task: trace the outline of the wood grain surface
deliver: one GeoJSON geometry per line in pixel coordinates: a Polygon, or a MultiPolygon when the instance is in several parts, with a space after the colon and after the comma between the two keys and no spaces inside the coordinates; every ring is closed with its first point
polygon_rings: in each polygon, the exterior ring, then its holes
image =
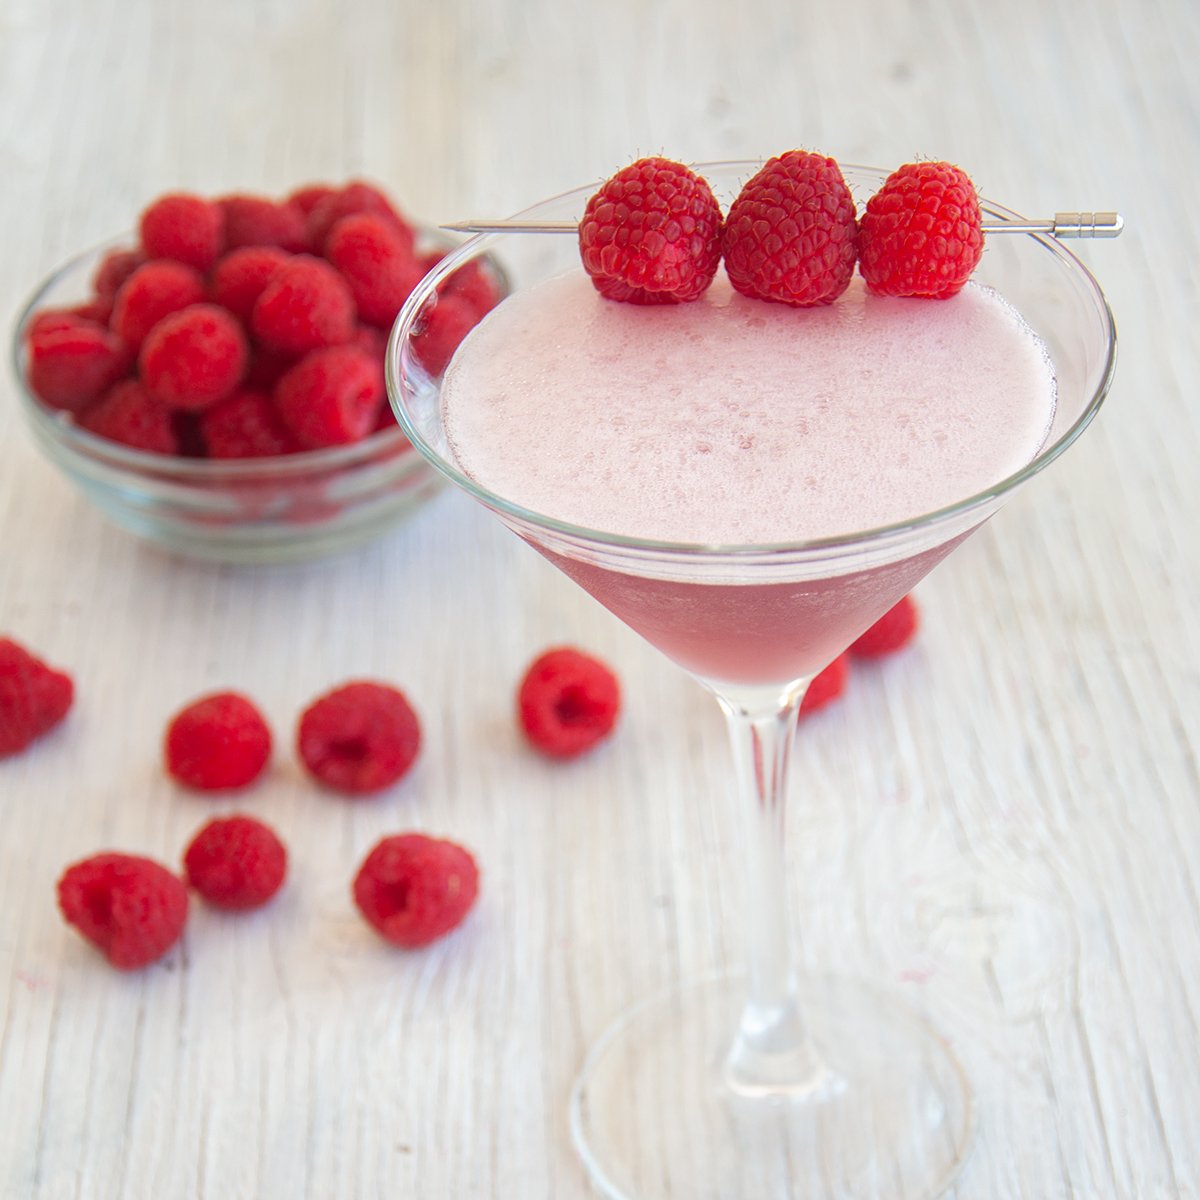
{"type": "MultiPolygon", "coordinates": [[[[986,194],[1029,214],[1120,207],[1128,233],[1080,251],[1107,288],[1121,333],[1118,381],[1102,417],[1077,447],[919,587],[925,627],[911,651],[854,675],[846,698],[801,728],[790,831],[791,900],[806,963],[873,976],[940,1024],[966,1063],[979,1100],[979,1135],[955,1198],[1200,1198],[1200,797],[1198,228],[1200,7],[1191,0],[858,3],[500,0],[208,0],[0,0],[0,312],[11,319],[34,284],[69,253],[129,227],[143,203],[163,188],[282,191],[305,180],[370,175],[427,220],[506,212],[656,151],[689,160],[762,156],[797,145],[884,166],[926,155],[963,163],[986,194]]],[[[79,701],[65,728],[0,767],[0,1195],[11,1198],[474,1197],[533,1200],[590,1195],[566,1134],[565,1097],[587,1045],[623,1007],[657,988],[740,957],[727,751],[717,709],[697,687],[460,495],[445,493],[381,541],[338,558],[294,568],[232,569],[177,560],[109,526],[33,448],[8,381],[0,386],[0,628],[76,673],[79,701]],[[56,915],[53,884],[66,862],[110,846],[175,861],[196,826],[239,807],[273,822],[293,852],[289,887],[268,911],[231,918],[196,905],[182,948],[131,977],[112,972],[56,915]],[[289,748],[297,712],[323,688],[361,674],[395,680],[419,705],[427,743],[414,776],[381,799],[344,804],[306,783],[289,748]],[[422,954],[390,951],[356,916],[348,891],[356,864],[380,835],[408,827],[450,835],[476,849],[484,870],[481,902],[464,929],[422,954]],[[511,719],[514,684],[535,652],[565,640],[594,650],[618,668],[628,698],[618,736],[585,761],[551,765],[523,748],[511,719]],[[268,782],[235,802],[184,795],[162,776],[158,750],[165,717],[189,697],[223,686],[255,695],[275,726],[279,751],[268,782]]]]}

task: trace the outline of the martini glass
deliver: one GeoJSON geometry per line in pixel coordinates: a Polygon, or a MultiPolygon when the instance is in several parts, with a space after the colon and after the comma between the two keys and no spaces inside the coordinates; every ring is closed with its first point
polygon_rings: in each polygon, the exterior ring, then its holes
{"type": "MultiPolygon", "coordinates": [[[[1005,295],[1048,346],[1057,374],[1057,409],[1049,436],[1034,461],[986,491],[905,522],[843,536],[778,545],[688,545],[644,540],[574,526],[493,493],[460,471],[447,444],[438,383],[421,366],[412,344],[436,302],[437,283],[485,251],[501,253],[521,287],[579,265],[576,240],[511,233],[473,238],[446,259],[415,289],[393,328],[387,356],[388,390],[404,432],[434,466],[713,693],[727,718],[735,763],[741,831],[746,971],[687,982],[638,1004],[619,1017],[593,1046],[571,1091],[570,1122],[574,1142],[598,1191],[619,1200],[798,1197],[922,1199],[944,1192],[966,1159],[974,1121],[969,1084],[946,1039],[904,1003],[870,982],[799,971],[788,933],[783,816],[798,707],[811,679],[1000,506],[1007,497],[1065,451],[1094,417],[1109,387],[1114,367],[1115,329],[1100,287],[1079,261],[1053,238],[1031,234],[991,238],[976,277],[1005,295]]],[[[698,167],[726,207],[759,164],[733,161],[698,167]]],[[[547,200],[518,215],[530,221],[576,220],[597,184],[547,200]]],[[[844,174],[861,207],[887,173],[844,165],[844,174]]],[[[1016,219],[1017,214],[985,201],[985,216],[1016,219]]]]}

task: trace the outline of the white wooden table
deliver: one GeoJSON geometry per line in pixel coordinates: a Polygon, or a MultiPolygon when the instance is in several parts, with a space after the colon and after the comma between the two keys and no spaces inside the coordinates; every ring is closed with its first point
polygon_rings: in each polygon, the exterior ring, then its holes
{"type": "MultiPolygon", "coordinates": [[[[858,671],[846,699],[802,728],[791,829],[792,901],[806,962],[877,977],[941,1025],[966,1061],[980,1102],[978,1139],[956,1198],[1200,1197],[1200,719],[1197,333],[1200,8],[1191,0],[827,4],[654,2],[226,0],[4,0],[0,5],[0,311],[10,317],[34,282],[70,252],[126,227],[145,200],[164,188],[283,190],[309,179],[372,175],[428,219],[507,211],[654,151],[686,159],[763,156],[801,143],[852,161],[894,164],[922,154],[963,163],[986,193],[1026,212],[1121,207],[1127,235],[1082,251],[1107,286],[1122,338],[1117,388],[1095,429],[918,589],[926,623],[918,645],[880,668],[858,671]]],[[[688,680],[462,497],[446,493],[383,541],[329,562],[276,570],[221,569],[173,559],[108,526],[32,449],[6,383],[0,386],[0,628],[75,671],[80,698],[67,726],[26,755],[0,763],[0,1195],[7,1197],[498,1197],[527,1200],[588,1195],[564,1125],[567,1088],[586,1046],[624,1005],[664,984],[739,957],[726,749],[716,708],[688,680]],[[52,884],[65,863],[107,846],[175,861],[194,827],[236,806],[272,821],[292,847],[292,882],[269,911],[231,919],[196,905],[182,949],[133,977],[112,972],[57,917],[52,884]],[[428,741],[418,771],[391,795],[355,805],[319,794],[300,777],[289,750],[296,713],[325,686],[365,673],[398,681],[419,705],[428,741]],[[348,894],[354,866],[380,835],[410,827],[455,836],[479,853],[483,896],[467,927],[426,953],[391,952],[357,919],[348,894]],[[511,720],[513,684],[536,651],[566,640],[615,663],[628,695],[619,736],[588,760],[556,767],[524,750],[511,720]],[[185,796],[163,779],[157,754],[164,718],[193,694],[237,686],[261,700],[281,747],[270,781],[236,803],[185,796]]]]}

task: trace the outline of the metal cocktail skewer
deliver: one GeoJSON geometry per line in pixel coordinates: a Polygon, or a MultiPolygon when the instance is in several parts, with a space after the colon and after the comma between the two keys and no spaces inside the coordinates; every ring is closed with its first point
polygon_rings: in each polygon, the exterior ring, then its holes
{"type": "MultiPolygon", "coordinates": [[[[1059,239],[1080,238],[1110,238],[1118,236],[1124,228],[1124,218],[1117,212],[1057,212],[1052,219],[1028,220],[984,220],[981,227],[986,234],[1003,233],[1045,234],[1059,239]]],[[[464,233],[577,233],[577,223],[570,221],[529,221],[517,219],[471,219],[465,221],[441,225],[442,230],[464,233]]]]}

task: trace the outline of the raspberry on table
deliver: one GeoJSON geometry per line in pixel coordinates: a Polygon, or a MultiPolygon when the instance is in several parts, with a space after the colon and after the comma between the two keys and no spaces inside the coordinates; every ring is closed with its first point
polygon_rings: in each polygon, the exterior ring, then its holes
{"type": "Polygon", "coordinates": [[[520,724],[530,744],[549,757],[573,758],[590,749],[608,736],[614,728],[620,707],[620,691],[616,676],[604,663],[573,648],[561,647],[544,652],[528,668],[518,690],[518,715],[520,724]]]}
{"type": "Polygon", "coordinates": [[[361,321],[384,328],[390,328],[400,308],[423,275],[412,254],[411,240],[403,240],[393,223],[382,217],[364,213],[344,217],[331,228],[326,241],[325,255],[350,286],[361,321]]]}
{"type": "Polygon", "coordinates": [[[287,854],[284,845],[272,829],[265,824],[249,816],[236,815],[213,820],[201,828],[187,847],[184,857],[185,876],[188,884],[214,907],[238,911],[261,907],[278,892],[286,876],[287,854]]]}
{"type": "Polygon", "coordinates": [[[203,278],[195,269],[184,264],[167,260],[156,260],[137,267],[116,293],[111,321],[112,330],[132,349],[137,350],[153,328],[165,317],[207,299],[203,278]]]}
{"type": "Polygon", "coordinates": [[[744,186],[727,214],[722,241],[726,270],[732,286],[746,296],[801,307],[831,303],[846,290],[854,271],[857,238],[854,201],[835,160],[816,153],[794,150],[769,160],[744,186]]]}
{"type": "Polygon", "coordinates": [[[92,285],[97,298],[112,300],[121,286],[137,268],[144,264],[146,260],[143,251],[135,249],[117,249],[109,252],[102,258],[93,277],[92,285]]]}
{"type": "Polygon", "coordinates": [[[911,595],[906,595],[857,639],[851,645],[848,652],[857,658],[878,658],[897,651],[909,643],[915,635],[919,624],[917,607],[911,595]]]}
{"type": "Polygon", "coordinates": [[[672,303],[697,299],[713,281],[720,259],[722,222],[719,206],[706,181],[683,165],[660,157],[642,158],[613,175],[589,200],[578,231],[582,262],[596,289],[608,299],[643,304],[672,303]]]}
{"type": "Polygon", "coordinates": [[[0,636],[0,759],[18,753],[59,724],[70,710],[74,696],[74,685],[70,676],[49,666],[13,640],[0,636]]]}
{"type": "Polygon", "coordinates": [[[261,292],[252,310],[251,330],[265,347],[280,353],[299,356],[312,350],[345,343],[353,337],[355,325],[355,303],[350,287],[337,271],[326,262],[310,256],[298,255],[277,270],[261,292]]]}
{"type": "Polygon", "coordinates": [[[189,788],[206,791],[238,789],[247,786],[262,774],[270,758],[272,741],[269,727],[257,707],[246,696],[233,692],[221,692],[202,697],[185,706],[169,723],[164,740],[164,760],[168,775],[189,788]]]}
{"type": "Polygon", "coordinates": [[[414,832],[384,838],[372,850],[362,864],[353,882],[353,900],[368,923],[388,942],[409,949],[424,947],[445,935],[462,922],[474,904],[478,891],[478,868],[472,855],[462,846],[414,832]]]}
{"type": "Polygon", "coordinates": [[[843,694],[847,685],[849,674],[849,656],[844,652],[813,678],[801,702],[799,713],[802,718],[823,708],[843,694]]]}
{"type": "Polygon", "coordinates": [[[435,305],[424,315],[420,329],[413,339],[413,352],[426,370],[433,376],[438,376],[445,370],[458,346],[480,319],[474,305],[467,299],[451,292],[439,297],[435,305]]]}
{"type": "Polygon", "coordinates": [[[219,205],[195,195],[184,193],[172,193],[158,198],[147,207],[140,219],[139,228],[142,247],[149,258],[179,261],[206,273],[219,256],[223,247],[225,217],[219,205]]]}
{"type": "Polygon", "coordinates": [[[58,905],[65,920],[101,951],[114,968],[133,971],[159,959],[180,939],[188,912],[188,892],[182,881],[156,861],[138,856],[112,852],[99,854],[69,866],[57,883],[58,905]]]}
{"type": "Polygon", "coordinates": [[[296,189],[286,197],[286,203],[298,209],[306,218],[321,200],[334,194],[337,189],[330,184],[308,184],[296,189]]]}
{"type": "Polygon", "coordinates": [[[905,164],[892,173],[868,203],[860,223],[860,271],[870,291],[881,296],[947,298],[960,292],[981,258],[983,247],[982,219],[978,198],[972,181],[961,169],[943,161],[905,164]]]}
{"type": "Polygon", "coordinates": [[[274,396],[276,407],[285,425],[304,448],[313,449],[359,441],[372,431],[383,397],[383,386],[378,363],[355,345],[330,347],[312,352],[284,374],[276,386],[274,396]]]}
{"type": "Polygon", "coordinates": [[[338,688],[315,700],[301,715],[297,736],[298,755],[310,773],[329,788],[351,794],[372,793],[394,784],[407,774],[419,753],[421,738],[420,723],[405,694],[391,686],[371,681],[353,681],[338,688]]]}
{"type": "Polygon", "coordinates": [[[49,407],[78,413],[97,399],[114,382],[129,370],[129,354],[120,340],[108,330],[80,318],[73,318],[69,324],[62,319],[30,330],[27,336],[27,380],[32,391],[49,407]]]}
{"type": "Polygon", "coordinates": [[[301,446],[284,424],[270,398],[262,392],[244,388],[200,414],[200,431],[209,456],[215,459],[241,459],[277,456],[299,451],[301,446]]]}
{"type": "Polygon", "coordinates": [[[352,181],[340,189],[320,199],[310,211],[306,220],[306,232],[308,245],[312,253],[321,254],[325,252],[328,235],[336,223],[346,217],[359,214],[370,214],[388,220],[411,253],[414,240],[412,228],[391,203],[387,196],[379,189],[362,181],[352,181]]]}
{"type": "Polygon", "coordinates": [[[225,249],[230,250],[248,246],[275,246],[289,252],[298,252],[306,249],[305,216],[299,209],[289,204],[254,195],[235,194],[220,198],[216,203],[223,213],[225,225],[225,249]]]}
{"type": "Polygon", "coordinates": [[[169,409],[150,397],[138,381],[129,378],[116,384],[96,403],[81,414],[78,424],[84,429],[98,436],[139,450],[166,455],[177,455],[180,451],[180,444],[169,409]]]}
{"type": "Polygon", "coordinates": [[[139,355],[139,367],[143,383],[151,396],[171,408],[199,411],[218,402],[231,394],[244,378],[249,356],[248,344],[242,327],[227,310],[211,304],[196,304],[161,320],[145,340],[139,355]]]}
{"type": "Polygon", "coordinates": [[[228,310],[248,325],[256,301],[276,271],[290,260],[290,254],[276,246],[250,246],[233,250],[220,259],[212,273],[209,289],[210,299],[228,310]]]}

